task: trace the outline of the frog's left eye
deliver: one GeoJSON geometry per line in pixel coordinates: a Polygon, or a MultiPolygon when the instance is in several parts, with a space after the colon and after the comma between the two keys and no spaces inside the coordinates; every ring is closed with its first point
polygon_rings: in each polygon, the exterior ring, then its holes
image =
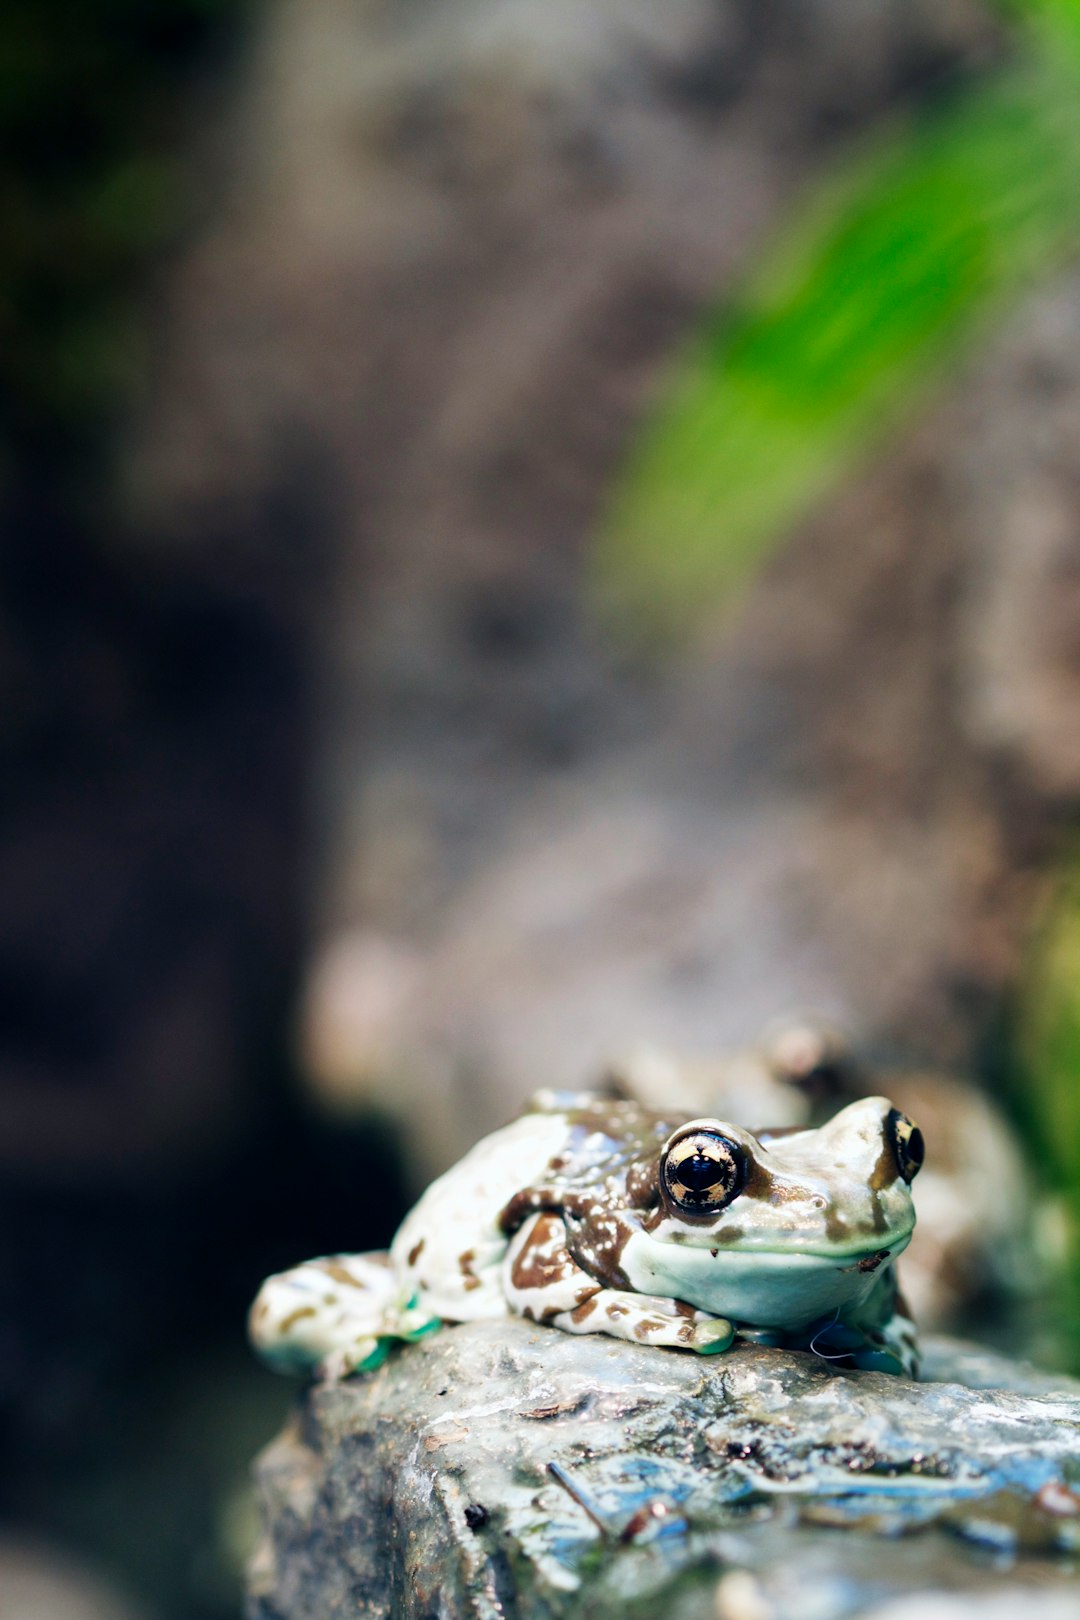
{"type": "Polygon", "coordinates": [[[716,1214],[736,1197],[746,1183],[747,1167],[745,1151],[741,1145],[717,1130],[695,1127],[669,1141],[660,1159],[660,1184],[666,1204],[672,1212],[693,1217],[709,1217],[716,1214]]]}
{"type": "Polygon", "coordinates": [[[922,1132],[909,1118],[894,1108],[889,1113],[886,1126],[892,1145],[900,1175],[905,1182],[910,1184],[923,1164],[925,1156],[925,1144],[922,1132]]]}

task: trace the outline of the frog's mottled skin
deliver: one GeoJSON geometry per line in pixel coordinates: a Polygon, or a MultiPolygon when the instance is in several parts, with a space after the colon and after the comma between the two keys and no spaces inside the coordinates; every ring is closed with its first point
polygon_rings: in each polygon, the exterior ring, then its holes
{"type": "Polygon", "coordinates": [[[266,1281],[251,1312],[255,1347],[274,1367],[335,1377],[376,1365],[394,1339],[414,1339],[442,1323],[516,1314],[571,1332],[596,1332],[704,1353],[725,1350],[736,1335],[813,1351],[841,1364],[915,1373],[915,1332],[898,1296],[893,1260],[909,1243],[914,1221],[909,1183],[916,1170],[897,1145],[897,1124],[912,1129],[884,1097],[855,1101],[819,1129],[754,1136],[731,1124],[659,1113],[632,1102],[543,1092],[517,1121],[485,1139],[430,1187],[401,1226],[388,1254],[317,1259],[266,1281]],[[712,1177],[695,1144],[718,1142],[728,1201],[685,1211],[678,1165],[694,1147],[688,1176],[712,1177]]]}

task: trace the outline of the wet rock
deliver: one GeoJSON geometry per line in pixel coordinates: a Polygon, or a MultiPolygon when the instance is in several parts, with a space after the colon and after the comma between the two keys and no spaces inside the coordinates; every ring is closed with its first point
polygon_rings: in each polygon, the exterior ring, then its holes
{"type": "Polygon", "coordinates": [[[941,1592],[890,1603],[866,1615],[866,1620],[1013,1620],[1020,1611],[1036,1620],[1071,1620],[1076,1612],[1073,1593],[1048,1591],[1037,1588],[1012,1586],[988,1596],[984,1592],[972,1597],[941,1592]]]}
{"type": "Polygon", "coordinates": [[[266,1532],[251,1573],[248,1620],[319,1620],[339,1612],[381,1616],[669,1616],[680,1620],[840,1620],[853,1616],[921,1620],[1014,1599],[1047,1620],[1080,1603],[1080,1582],[1067,1560],[1080,1540],[1080,1384],[941,1339],[928,1345],[929,1383],[833,1371],[810,1356],[748,1347],[710,1361],[590,1336],[577,1338],[515,1320],[454,1327],[394,1357],[371,1378],[313,1389],[257,1466],[266,1532]],[[952,1610],[931,1606],[947,1591],[952,1610]]]}

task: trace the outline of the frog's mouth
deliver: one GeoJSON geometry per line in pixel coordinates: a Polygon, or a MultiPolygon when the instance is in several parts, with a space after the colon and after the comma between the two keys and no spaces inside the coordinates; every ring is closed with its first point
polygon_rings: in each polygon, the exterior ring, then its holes
{"type": "Polygon", "coordinates": [[[798,1329],[834,1311],[863,1302],[897,1255],[907,1247],[912,1233],[911,1229],[881,1236],[873,1247],[817,1253],[799,1249],[707,1248],[661,1242],[640,1229],[628,1239],[619,1262],[634,1290],[677,1298],[708,1312],[759,1327],[798,1329]]]}

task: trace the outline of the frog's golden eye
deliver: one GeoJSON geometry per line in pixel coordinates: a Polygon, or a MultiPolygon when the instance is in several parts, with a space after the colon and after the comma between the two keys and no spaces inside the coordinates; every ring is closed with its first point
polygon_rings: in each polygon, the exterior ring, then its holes
{"type": "Polygon", "coordinates": [[[665,1202],[673,1213],[694,1217],[712,1217],[733,1200],[744,1187],[747,1177],[746,1153],[741,1145],[716,1129],[696,1126],[670,1140],[662,1153],[660,1163],[660,1184],[665,1202]]]}
{"type": "Polygon", "coordinates": [[[922,1132],[907,1116],[894,1108],[887,1117],[886,1130],[894,1152],[900,1175],[905,1182],[910,1184],[923,1164],[925,1156],[925,1144],[922,1132]]]}

